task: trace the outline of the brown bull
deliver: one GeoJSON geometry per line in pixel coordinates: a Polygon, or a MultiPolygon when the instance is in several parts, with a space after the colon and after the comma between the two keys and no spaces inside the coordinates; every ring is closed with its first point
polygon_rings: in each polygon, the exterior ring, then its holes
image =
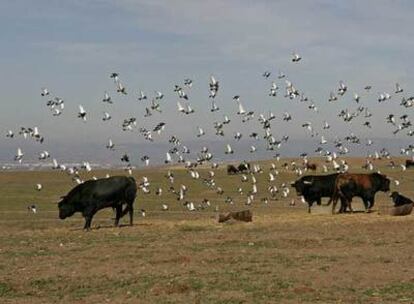
{"type": "Polygon", "coordinates": [[[352,198],[356,196],[362,198],[365,209],[368,213],[374,205],[375,197],[376,192],[381,191],[386,192],[390,190],[390,180],[384,175],[378,173],[366,174],[354,174],[346,173],[344,174],[339,174],[336,180],[334,192],[332,197],[328,204],[329,205],[333,200],[332,210],[332,214],[334,214],[336,205],[339,198],[343,200],[345,206],[341,206],[341,211],[345,211],[347,207],[353,212],[351,204],[352,198]]]}
{"type": "Polygon", "coordinates": [[[317,167],[317,164],[313,163],[307,163],[305,166],[306,169],[312,171],[316,171],[317,167]]]}

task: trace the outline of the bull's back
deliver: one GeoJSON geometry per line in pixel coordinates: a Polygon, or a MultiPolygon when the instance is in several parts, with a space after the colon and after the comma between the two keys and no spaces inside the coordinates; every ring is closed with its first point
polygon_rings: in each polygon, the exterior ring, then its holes
{"type": "Polygon", "coordinates": [[[135,180],[128,177],[122,176],[115,176],[111,177],[102,179],[87,181],[80,190],[78,194],[83,200],[94,200],[109,201],[122,200],[124,196],[127,189],[131,187],[135,187],[136,192],[136,185],[135,180]]]}
{"type": "Polygon", "coordinates": [[[337,173],[333,174],[325,175],[312,176],[308,176],[305,178],[312,179],[312,184],[308,189],[310,193],[309,194],[313,196],[324,197],[331,197],[333,193],[334,192],[336,179],[338,175],[337,173]]]}

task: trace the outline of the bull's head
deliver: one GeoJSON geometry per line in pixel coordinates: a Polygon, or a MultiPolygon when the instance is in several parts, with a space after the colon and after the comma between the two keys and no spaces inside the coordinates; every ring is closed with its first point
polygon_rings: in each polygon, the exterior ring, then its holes
{"type": "Polygon", "coordinates": [[[383,177],[381,184],[381,191],[387,192],[390,191],[390,179],[386,178],[383,174],[382,178],[383,177]]]}
{"type": "Polygon", "coordinates": [[[62,196],[61,199],[62,200],[58,202],[59,213],[59,217],[60,219],[64,219],[71,216],[76,212],[74,204],[65,196],[62,196]]]}
{"type": "Polygon", "coordinates": [[[291,183],[291,186],[295,188],[297,193],[297,195],[302,196],[304,192],[306,187],[307,187],[313,183],[312,180],[305,180],[303,178],[298,180],[293,183],[291,183]]]}
{"type": "Polygon", "coordinates": [[[396,191],[394,191],[388,196],[391,197],[393,200],[394,202],[395,200],[399,195],[400,194],[396,191]]]}

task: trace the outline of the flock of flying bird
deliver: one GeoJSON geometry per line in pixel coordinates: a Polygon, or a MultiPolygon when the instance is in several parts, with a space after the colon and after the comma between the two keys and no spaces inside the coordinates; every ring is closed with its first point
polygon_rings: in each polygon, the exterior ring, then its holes
{"type": "MultiPolygon", "coordinates": [[[[278,166],[273,162],[267,173],[267,193],[259,193],[256,176],[265,172],[261,165],[253,163],[249,173],[239,175],[242,183],[250,182],[251,190],[246,193],[240,185],[235,185],[235,189],[223,189],[215,179],[215,170],[220,167],[216,157],[206,145],[193,154],[177,135],[171,135],[168,140],[169,148],[165,153],[164,164],[177,163],[183,165],[192,179],[199,180],[204,186],[213,191],[227,203],[234,204],[234,199],[230,194],[235,192],[245,197],[245,205],[250,205],[260,197],[260,201],[266,203],[279,197],[288,197],[290,192],[288,184],[284,183],[277,184],[277,176],[280,170],[291,170],[299,177],[307,171],[308,153],[300,153],[301,161],[278,166]],[[211,168],[206,176],[201,176],[198,170],[200,164],[208,164],[211,168]]],[[[280,161],[279,148],[289,143],[289,135],[284,135],[278,138],[272,130],[272,122],[278,118],[272,111],[265,113],[257,113],[253,110],[246,110],[240,95],[234,95],[236,118],[228,114],[223,114],[223,119],[214,121],[212,126],[217,137],[228,139],[223,148],[224,155],[238,154],[231,145],[244,138],[261,142],[266,149],[271,152],[276,161],[280,161]],[[247,124],[256,118],[261,128],[247,135],[237,131],[229,137],[226,133],[226,126],[236,121],[247,124]]],[[[315,155],[325,157],[326,163],[320,167],[323,172],[345,172],[349,170],[349,166],[343,157],[350,152],[352,145],[372,146],[373,140],[363,139],[352,133],[344,137],[329,141],[326,132],[331,127],[329,121],[316,122],[306,121],[299,124],[316,144],[315,155]],[[333,145],[333,149],[328,148],[328,143],[333,145]]],[[[273,98],[281,96],[292,102],[297,101],[304,109],[318,114],[319,110],[315,103],[294,85],[283,72],[279,72],[275,80],[270,83],[267,95],[273,98]],[[284,91],[278,86],[284,83],[284,91]]],[[[364,98],[358,93],[353,93],[352,98],[355,110],[343,109],[336,116],[346,123],[351,123],[362,117],[361,128],[372,128],[371,121],[373,115],[363,103],[364,98]]],[[[121,130],[125,132],[137,132],[149,143],[156,141],[156,136],[165,131],[166,123],[160,122],[152,128],[138,126],[138,117],[126,117],[121,123],[121,130]]],[[[170,184],[169,192],[174,194],[179,201],[190,211],[208,208],[212,205],[209,200],[204,198],[198,203],[187,200],[188,187],[184,185],[174,187],[174,173],[166,168],[168,172],[165,176],[170,184]]],[[[182,85],[175,85],[173,90],[177,97],[176,102],[177,110],[180,115],[192,115],[195,111],[192,105],[190,95],[194,80],[186,78],[182,85]]],[[[69,167],[51,157],[48,151],[41,149],[37,158],[42,161],[51,161],[53,169],[64,171],[78,184],[83,182],[80,172],[84,170],[90,172],[92,168],[89,162],[84,161],[80,167],[69,167]]],[[[164,94],[157,90],[153,96],[149,96],[140,90],[135,100],[145,105],[144,118],[162,113],[162,107],[165,102],[164,94]]],[[[411,122],[407,114],[397,115],[390,113],[385,119],[385,123],[391,127],[393,134],[404,133],[409,137],[414,135],[411,122]]],[[[414,107],[414,97],[404,95],[404,89],[396,82],[394,93],[385,92],[379,93],[377,97],[378,104],[400,99],[399,105],[404,109],[414,107]]],[[[57,96],[53,96],[47,88],[41,88],[41,95],[53,116],[58,117],[64,113],[65,103],[63,99],[57,96]]],[[[16,134],[11,130],[7,130],[6,137],[12,139],[18,135],[42,144],[45,138],[36,125],[32,127],[21,127],[16,134]]],[[[212,75],[208,84],[211,113],[219,112],[220,108],[216,99],[221,89],[220,82],[212,75]]],[[[366,156],[364,167],[369,172],[376,170],[374,160],[383,158],[390,159],[392,154],[385,147],[366,156]]],[[[343,81],[339,81],[338,87],[327,95],[326,103],[338,103],[350,93],[347,84],[343,81]]],[[[134,93],[124,86],[118,73],[111,73],[110,78],[114,83],[116,94],[126,95],[134,93]]],[[[118,156],[130,175],[134,168],[131,157],[127,152],[118,156]]],[[[144,176],[138,185],[144,194],[151,192],[151,182],[144,176]]],[[[85,123],[90,115],[83,105],[79,105],[77,118],[85,123]]],[[[278,114],[282,123],[292,123],[293,115],[288,112],[278,114]]],[[[109,92],[105,90],[102,102],[114,107],[114,101],[109,92]]],[[[24,153],[19,146],[14,160],[20,163],[24,161],[24,153]]],[[[294,51],[291,58],[292,64],[300,64],[302,57],[294,51]]],[[[401,154],[410,155],[414,150],[414,146],[401,147],[401,154]]],[[[139,160],[146,166],[150,165],[151,159],[150,155],[142,155],[139,160]]],[[[204,127],[197,126],[196,140],[206,135],[204,127]]],[[[104,124],[113,118],[110,113],[104,111],[102,119],[104,124]]],[[[109,150],[116,150],[113,140],[109,139],[105,147],[109,150]]],[[[268,81],[274,73],[266,71],[261,76],[268,81]]],[[[254,144],[249,147],[249,153],[255,153],[258,147],[254,144]]],[[[363,90],[368,94],[372,89],[372,85],[366,85],[363,90]]],[[[154,193],[160,197],[163,193],[163,189],[157,188],[154,193]]],[[[160,208],[168,211],[169,205],[162,202],[160,208]]],[[[44,186],[37,183],[35,189],[40,192],[44,186]]],[[[36,213],[36,205],[30,205],[28,209],[36,213]]],[[[395,185],[399,186],[399,181],[395,179],[395,185]]],[[[291,205],[296,203],[292,198],[291,205]]],[[[391,159],[389,163],[395,167],[391,159]]],[[[145,217],[145,209],[141,212],[145,217]]],[[[405,170],[404,164],[400,170],[405,170]]],[[[394,109],[397,103],[393,103],[394,109]]]]}

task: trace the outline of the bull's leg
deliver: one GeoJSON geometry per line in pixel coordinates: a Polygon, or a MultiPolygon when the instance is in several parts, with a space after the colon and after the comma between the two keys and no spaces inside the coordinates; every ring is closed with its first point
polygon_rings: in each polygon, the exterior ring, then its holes
{"type": "Polygon", "coordinates": [[[122,211],[120,215],[120,219],[121,218],[127,214],[129,210],[129,206],[128,203],[122,211]]]}
{"type": "Polygon", "coordinates": [[[334,198],[329,201],[332,201],[332,214],[335,214],[335,210],[338,198],[334,198]]]}
{"type": "Polygon", "coordinates": [[[371,209],[374,205],[374,199],[366,199],[366,203],[364,199],[365,210],[367,213],[371,212],[371,209]]]}
{"type": "Polygon", "coordinates": [[[91,229],[91,224],[93,216],[93,214],[91,215],[89,215],[85,217],[85,222],[84,229],[88,231],[91,229]]]}
{"type": "Polygon", "coordinates": [[[352,204],[352,198],[348,200],[348,204],[347,205],[349,209],[350,212],[353,213],[353,210],[351,202],[352,204]]]}
{"type": "Polygon", "coordinates": [[[85,230],[89,230],[91,229],[91,225],[92,219],[97,210],[95,210],[95,208],[92,204],[91,206],[83,211],[83,215],[85,219],[85,223],[84,228],[85,230]]]}
{"type": "Polygon", "coordinates": [[[134,211],[133,208],[133,204],[132,202],[129,206],[129,214],[130,222],[130,226],[133,226],[133,215],[134,211]]]}
{"type": "Polygon", "coordinates": [[[345,202],[343,198],[340,198],[340,206],[339,213],[345,213],[346,211],[346,207],[347,207],[345,202]]]}
{"type": "Polygon", "coordinates": [[[119,221],[121,217],[122,211],[122,206],[123,205],[119,204],[114,208],[116,208],[116,212],[115,225],[117,228],[119,225],[119,221]]]}
{"type": "Polygon", "coordinates": [[[369,208],[370,212],[371,210],[374,206],[375,201],[373,196],[369,201],[369,208]]]}

